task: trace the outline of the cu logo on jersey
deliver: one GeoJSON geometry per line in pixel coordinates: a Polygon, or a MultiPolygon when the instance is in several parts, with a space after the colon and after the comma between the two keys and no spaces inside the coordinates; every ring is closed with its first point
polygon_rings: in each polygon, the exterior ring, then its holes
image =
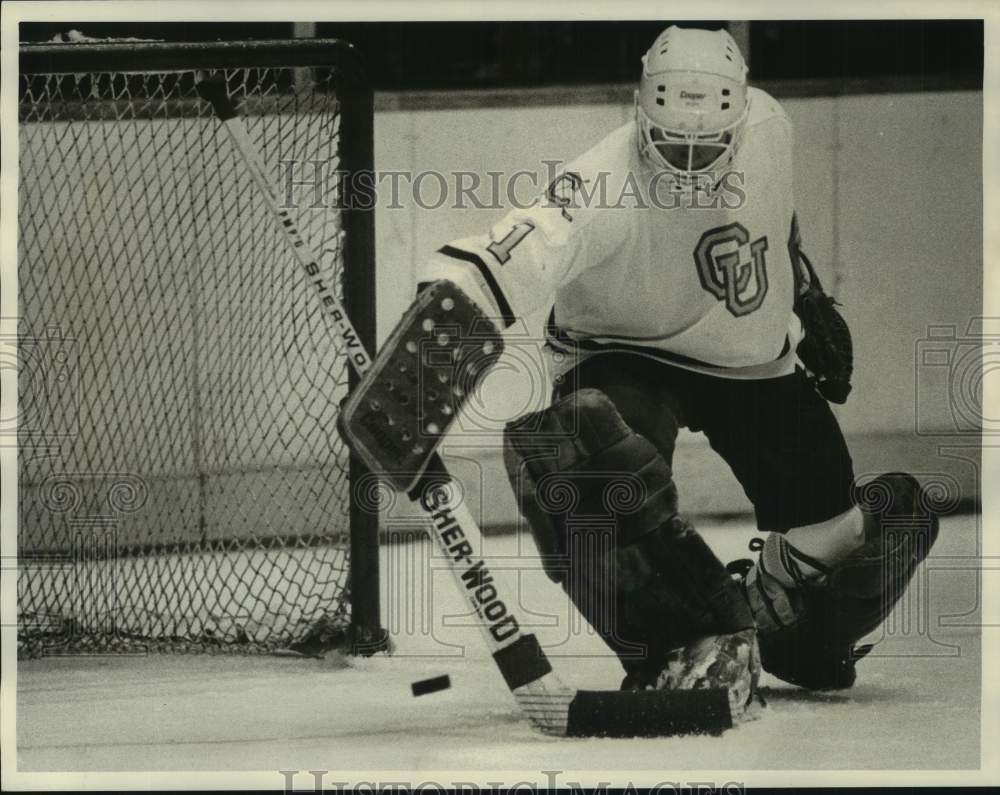
{"type": "Polygon", "coordinates": [[[768,291],[765,254],[768,248],[766,235],[751,243],[748,231],[740,223],[733,223],[712,229],[703,234],[694,252],[699,278],[703,288],[725,304],[730,313],[736,316],[748,315],[760,307],[768,291]]]}

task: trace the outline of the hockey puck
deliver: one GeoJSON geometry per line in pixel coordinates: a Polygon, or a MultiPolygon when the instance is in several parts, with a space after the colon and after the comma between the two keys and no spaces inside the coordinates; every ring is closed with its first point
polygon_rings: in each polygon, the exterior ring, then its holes
{"type": "Polygon", "coordinates": [[[435,677],[418,681],[411,684],[412,693],[414,697],[420,696],[443,690],[450,688],[450,678],[447,674],[435,677]]]}

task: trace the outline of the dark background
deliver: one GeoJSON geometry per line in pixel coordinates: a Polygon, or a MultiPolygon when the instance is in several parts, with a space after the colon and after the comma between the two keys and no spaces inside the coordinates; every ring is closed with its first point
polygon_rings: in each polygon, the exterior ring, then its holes
{"type": "MultiPolygon", "coordinates": [[[[431,89],[468,89],[634,82],[638,75],[639,58],[670,21],[598,21],[594,22],[446,22],[317,23],[316,36],[343,38],[360,47],[376,90],[431,89]]],[[[808,80],[827,82],[864,79],[899,80],[905,90],[982,87],[984,21],[980,20],[871,20],[862,21],[762,21],[750,23],[750,74],[755,81],[808,80]]],[[[21,23],[21,41],[42,41],[75,28],[90,36],[160,38],[172,41],[290,38],[293,34],[292,23],[131,23],[21,23]]],[[[720,28],[724,23],[687,21],[682,26],[720,28]]]]}

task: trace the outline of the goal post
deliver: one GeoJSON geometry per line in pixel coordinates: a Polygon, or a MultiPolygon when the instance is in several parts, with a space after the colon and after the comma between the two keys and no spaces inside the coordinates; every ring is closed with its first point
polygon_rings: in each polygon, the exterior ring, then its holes
{"type": "Polygon", "coordinates": [[[21,45],[19,85],[18,280],[19,412],[18,647],[22,655],[143,650],[290,651],[313,654],[338,645],[363,654],[385,647],[379,612],[378,519],[363,468],[336,433],[337,411],[355,376],[321,316],[269,211],[237,162],[238,155],[195,90],[196,72],[222,73],[303,236],[319,254],[325,277],[336,285],[367,350],[375,348],[374,205],[350,176],[373,168],[373,96],[355,48],[336,39],[185,44],[133,42],[21,45]]]}

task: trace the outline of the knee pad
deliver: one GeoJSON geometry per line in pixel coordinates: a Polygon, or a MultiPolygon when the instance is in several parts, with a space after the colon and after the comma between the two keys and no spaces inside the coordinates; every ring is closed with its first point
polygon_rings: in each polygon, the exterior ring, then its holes
{"type": "Polygon", "coordinates": [[[621,658],[628,671],[642,664],[659,665],[665,652],[705,635],[735,632],[754,625],[740,589],[691,525],[677,515],[677,493],[669,464],[647,439],[631,430],[609,398],[598,390],[584,389],[570,395],[544,410],[507,425],[504,448],[505,464],[522,513],[528,521],[549,577],[560,583],[582,614],[621,658]]]}
{"type": "Polygon", "coordinates": [[[865,541],[855,553],[827,572],[817,585],[785,590],[759,562],[746,581],[747,596],[759,628],[761,657],[764,669],[784,680],[813,689],[849,688],[855,680],[854,664],[859,657],[856,642],[880,625],[902,596],[919,563],[925,559],[938,535],[938,518],[930,500],[916,479],[906,473],[888,473],[856,489],[855,498],[863,514],[865,541]]]}

